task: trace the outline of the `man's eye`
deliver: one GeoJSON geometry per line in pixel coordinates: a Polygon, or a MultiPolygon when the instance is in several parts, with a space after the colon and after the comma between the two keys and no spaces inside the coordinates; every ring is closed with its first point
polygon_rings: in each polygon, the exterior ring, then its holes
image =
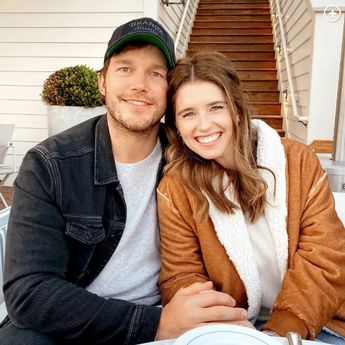
{"type": "Polygon", "coordinates": [[[129,68],[127,67],[121,67],[117,70],[124,72],[129,72],[129,68]]]}
{"type": "Polygon", "coordinates": [[[165,77],[162,73],[155,71],[151,72],[151,74],[152,76],[161,78],[165,79],[165,77]]]}

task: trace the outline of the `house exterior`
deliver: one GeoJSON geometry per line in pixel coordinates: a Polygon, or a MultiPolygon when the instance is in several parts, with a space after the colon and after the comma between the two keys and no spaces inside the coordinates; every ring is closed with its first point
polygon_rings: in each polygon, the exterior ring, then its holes
{"type": "MultiPolygon", "coordinates": [[[[54,71],[63,67],[79,64],[85,64],[97,70],[102,67],[104,52],[109,38],[114,28],[124,22],[138,17],[149,16],[160,21],[175,38],[181,33],[181,40],[177,47],[177,57],[182,56],[188,40],[194,12],[199,0],[186,1],[189,6],[188,10],[184,16],[185,5],[179,4],[165,5],[167,1],[157,0],[105,0],[98,2],[91,0],[16,0],[1,0],[0,5],[0,123],[14,124],[15,128],[12,140],[15,144],[18,167],[26,152],[33,146],[47,137],[47,107],[41,100],[40,94],[44,80],[54,71]],[[185,17],[187,21],[179,31],[180,20],[185,17]]],[[[344,54],[345,0],[270,0],[275,43],[283,113],[285,117],[285,129],[288,137],[310,144],[313,140],[336,139],[337,147],[333,158],[339,162],[345,162],[345,69],[344,54]],[[277,6],[280,10],[286,44],[287,60],[282,45],[282,33],[277,14],[277,6]],[[339,10],[339,18],[330,21],[325,15],[334,9],[339,10]]]]}
{"type": "Polygon", "coordinates": [[[282,111],[285,121],[285,127],[288,137],[309,144],[317,140],[334,140],[333,156],[320,154],[321,161],[328,174],[333,191],[345,192],[345,0],[270,0],[272,13],[272,19],[278,68],[282,103],[282,111]]]}
{"type": "MultiPolygon", "coordinates": [[[[109,39],[114,29],[122,23],[138,17],[149,16],[161,22],[175,38],[178,28],[184,9],[184,5],[172,5],[168,6],[157,0],[133,0],[129,1],[113,0],[103,0],[99,2],[92,0],[23,0],[19,1],[1,0],[0,5],[0,123],[16,124],[12,139],[15,145],[17,162],[18,167],[25,153],[33,146],[47,137],[47,107],[41,100],[41,93],[43,82],[52,72],[63,67],[81,64],[85,64],[96,70],[102,67],[104,54],[109,39]]],[[[182,40],[186,40],[187,27],[181,35],[182,40]]],[[[187,13],[187,22],[191,20],[191,13],[187,13]]],[[[179,47],[178,54],[183,47],[179,47]]]]}

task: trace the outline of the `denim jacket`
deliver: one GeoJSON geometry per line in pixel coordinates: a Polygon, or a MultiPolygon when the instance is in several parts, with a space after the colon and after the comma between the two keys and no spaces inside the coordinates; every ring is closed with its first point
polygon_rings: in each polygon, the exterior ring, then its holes
{"type": "MultiPolygon", "coordinates": [[[[114,162],[106,115],[85,122],[60,134],[49,138],[29,151],[23,161],[19,174],[14,183],[14,197],[8,229],[4,284],[4,293],[9,317],[16,326],[37,330],[67,344],[133,344],[152,341],[155,337],[160,317],[161,309],[153,306],[136,305],[130,302],[114,299],[105,299],[89,292],[85,289],[102,270],[114,252],[121,238],[126,222],[126,205],[114,162]]],[[[163,147],[167,146],[162,127],[160,137],[163,147]]],[[[164,161],[162,157],[157,182],[160,178],[164,161]]]]}

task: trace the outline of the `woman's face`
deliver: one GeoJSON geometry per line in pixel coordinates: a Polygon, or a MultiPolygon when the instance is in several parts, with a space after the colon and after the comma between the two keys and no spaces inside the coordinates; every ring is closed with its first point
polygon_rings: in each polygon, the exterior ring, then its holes
{"type": "Polygon", "coordinates": [[[175,99],[175,114],[176,126],[185,144],[188,148],[207,160],[214,160],[226,168],[235,169],[232,140],[233,132],[232,115],[226,101],[226,96],[222,89],[212,82],[202,81],[184,83],[178,90],[175,99]]]}

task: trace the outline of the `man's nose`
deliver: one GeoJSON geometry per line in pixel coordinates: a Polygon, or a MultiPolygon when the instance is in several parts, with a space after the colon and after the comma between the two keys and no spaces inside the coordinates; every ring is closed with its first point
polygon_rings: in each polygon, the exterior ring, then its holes
{"type": "Polygon", "coordinates": [[[137,71],[137,72],[133,74],[132,82],[131,86],[133,90],[143,91],[147,91],[148,89],[148,78],[147,74],[141,71],[137,71]]]}

